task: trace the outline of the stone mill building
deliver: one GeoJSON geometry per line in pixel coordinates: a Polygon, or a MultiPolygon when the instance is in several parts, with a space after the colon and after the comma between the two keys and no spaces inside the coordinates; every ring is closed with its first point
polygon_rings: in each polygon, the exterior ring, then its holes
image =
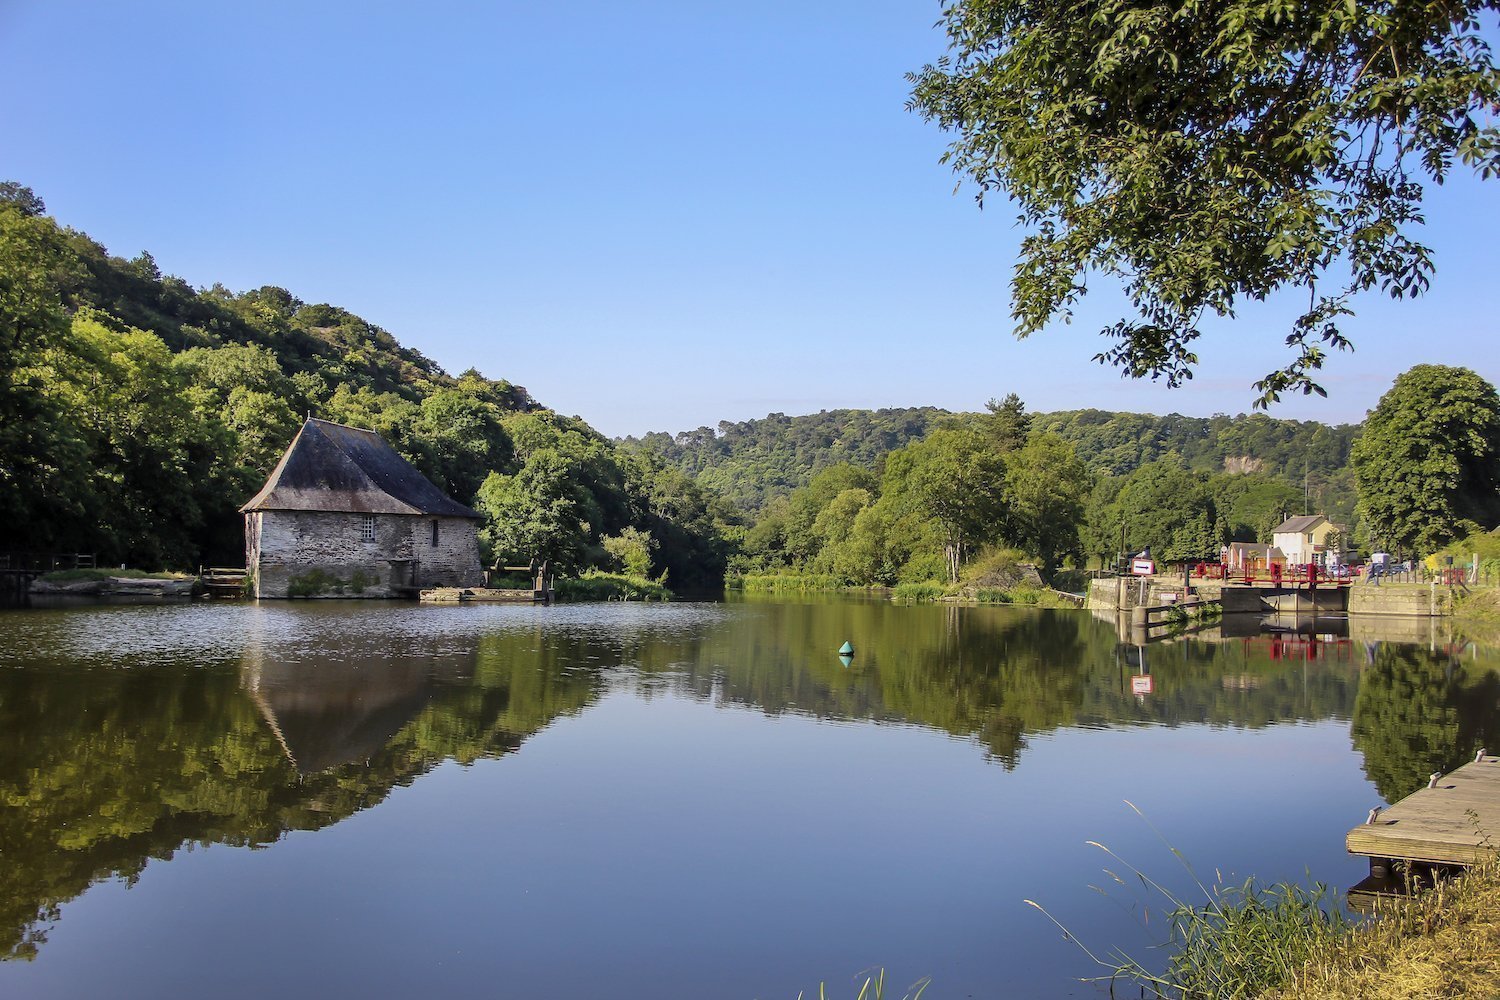
{"type": "Polygon", "coordinates": [[[300,596],[385,598],[409,595],[416,589],[443,586],[472,587],[484,584],[476,533],[482,515],[448,497],[374,432],[317,419],[308,419],[258,494],[241,508],[245,516],[246,566],[257,598],[300,596]]]}

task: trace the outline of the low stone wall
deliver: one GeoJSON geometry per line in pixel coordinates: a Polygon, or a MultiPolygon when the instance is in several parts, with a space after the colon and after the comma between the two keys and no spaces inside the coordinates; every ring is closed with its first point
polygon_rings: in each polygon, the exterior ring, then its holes
{"type": "Polygon", "coordinates": [[[129,595],[151,597],[191,597],[196,580],[186,579],[111,577],[100,580],[80,580],[55,582],[39,579],[31,582],[30,593],[40,595],[105,596],[129,595]]]}
{"type": "Polygon", "coordinates": [[[1349,611],[1351,615],[1378,615],[1431,617],[1452,615],[1454,609],[1453,592],[1447,586],[1416,583],[1387,583],[1379,585],[1361,582],[1350,588],[1349,611]]]}
{"type": "Polygon", "coordinates": [[[1129,611],[1141,603],[1152,606],[1189,599],[1214,600],[1219,598],[1223,589],[1219,581],[1193,580],[1189,594],[1184,594],[1182,576],[1169,576],[1101,578],[1090,580],[1085,605],[1089,610],[1129,611]]]}

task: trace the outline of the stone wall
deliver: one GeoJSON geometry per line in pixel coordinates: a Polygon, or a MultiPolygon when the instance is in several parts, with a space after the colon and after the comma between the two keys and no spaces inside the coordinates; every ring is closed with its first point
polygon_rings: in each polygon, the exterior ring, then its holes
{"type": "Polygon", "coordinates": [[[1419,583],[1383,583],[1379,586],[1363,581],[1350,588],[1349,611],[1351,615],[1361,614],[1411,616],[1446,616],[1453,614],[1453,597],[1451,589],[1445,586],[1419,583]]]}
{"type": "Polygon", "coordinates": [[[479,561],[476,521],[463,518],[384,514],[374,515],[374,540],[363,538],[364,515],[355,513],[269,510],[246,514],[247,569],[253,574],[257,598],[283,598],[288,596],[382,598],[400,596],[397,588],[482,585],[484,577],[479,561]],[[436,545],[432,533],[437,523],[436,545]]]}

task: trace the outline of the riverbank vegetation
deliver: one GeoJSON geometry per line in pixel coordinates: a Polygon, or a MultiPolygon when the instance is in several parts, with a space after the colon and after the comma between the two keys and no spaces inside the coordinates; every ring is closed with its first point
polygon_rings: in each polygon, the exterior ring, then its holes
{"type": "Polygon", "coordinates": [[[1294,884],[1213,886],[1204,906],[1176,902],[1168,918],[1172,955],[1161,973],[1128,958],[1116,962],[1097,958],[1112,980],[1127,979],[1139,985],[1144,995],[1164,1000],[1208,1000],[1231,997],[1273,1000],[1398,1000],[1415,997],[1443,997],[1455,1000],[1490,1000],[1500,976],[1500,865],[1490,862],[1410,896],[1382,898],[1371,917],[1360,922],[1343,913],[1326,886],[1302,887],[1294,884]]]}
{"type": "Polygon", "coordinates": [[[673,593],[661,582],[648,579],[642,576],[589,570],[577,577],[560,579],[555,582],[554,593],[558,600],[568,601],[666,601],[672,599],[673,593]]]}
{"type": "Polygon", "coordinates": [[[1494,997],[1500,978],[1500,865],[1490,864],[1472,869],[1455,881],[1446,881],[1414,898],[1386,904],[1378,918],[1335,941],[1320,942],[1281,985],[1265,994],[1265,1000],[1389,1000],[1414,997],[1470,998],[1484,1000],[1494,997]]]}

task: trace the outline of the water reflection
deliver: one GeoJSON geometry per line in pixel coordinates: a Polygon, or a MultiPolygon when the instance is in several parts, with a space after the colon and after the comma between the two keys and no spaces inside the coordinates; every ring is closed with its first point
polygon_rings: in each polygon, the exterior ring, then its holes
{"type": "Polygon", "coordinates": [[[639,699],[663,687],[718,705],[746,706],[764,714],[913,724],[974,741],[1005,770],[1019,767],[1031,740],[1060,729],[1199,724],[1256,728],[1282,722],[1348,718],[1368,776],[1389,801],[1419,786],[1429,771],[1454,767],[1481,745],[1499,746],[1497,656],[1486,649],[1399,645],[1306,634],[1189,637],[1144,648],[1122,643],[1113,627],[1082,614],[840,602],[793,604],[751,602],[725,606],[423,609],[397,606],[195,606],[7,613],[0,625],[0,955],[34,958],[65,903],[102,878],[136,879],[148,861],[196,844],[270,845],[291,831],[320,829],[373,805],[442,762],[502,757],[561,717],[578,714],[627,681],[639,699]],[[846,639],[859,651],[848,666],[836,654],[846,639]]]}

